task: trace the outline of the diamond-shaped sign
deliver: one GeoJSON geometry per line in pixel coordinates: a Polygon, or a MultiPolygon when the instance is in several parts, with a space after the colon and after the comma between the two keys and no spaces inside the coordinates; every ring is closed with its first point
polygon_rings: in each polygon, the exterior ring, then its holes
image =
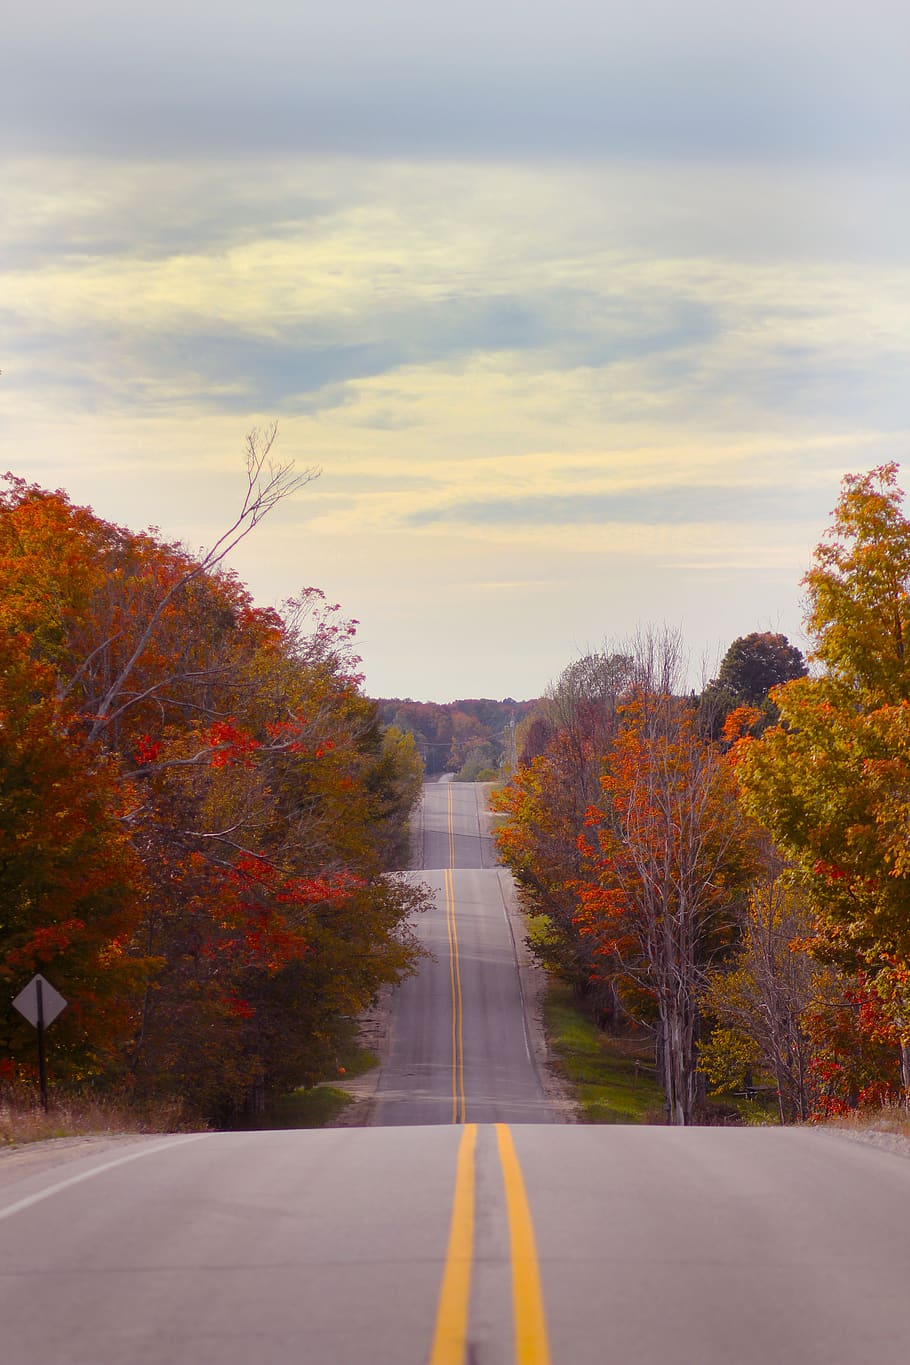
{"type": "Polygon", "coordinates": [[[42,1023],[45,1027],[55,1020],[68,1003],[42,975],[37,973],[12,1002],[14,1006],[35,1028],[39,1024],[39,982],[40,986],[42,1023]]]}

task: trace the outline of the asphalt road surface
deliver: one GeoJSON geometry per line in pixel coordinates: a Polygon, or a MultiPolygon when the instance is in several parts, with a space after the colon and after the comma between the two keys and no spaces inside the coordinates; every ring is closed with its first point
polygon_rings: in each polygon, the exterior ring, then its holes
{"type": "Polygon", "coordinates": [[[527,1051],[514,951],[475,789],[441,783],[425,800],[422,877],[434,881],[438,903],[421,928],[436,956],[400,993],[393,1056],[382,1078],[380,1127],[303,1132],[225,1133],[47,1145],[0,1155],[0,1363],[7,1365],[487,1365],[904,1365],[910,1355],[910,1159],[816,1130],[590,1127],[551,1123],[527,1051]]]}
{"type": "Polygon", "coordinates": [[[552,1117],[534,1064],[516,960],[516,947],[506,905],[512,892],[510,876],[496,865],[484,805],[484,787],[445,782],[425,785],[417,833],[421,870],[414,875],[436,891],[435,907],[419,916],[414,929],[429,952],[416,976],[405,981],[394,995],[391,1058],[381,1073],[374,1121],[381,1126],[464,1122],[550,1122],[552,1117]]]}
{"type": "Polygon", "coordinates": [[[905,1365],[909,1350],[910,1160],[814,1131],[466,1124],[146,1139],[66,1156],[37,1173],[15,1156],[0,1160],[0,1358],[8,1365],[403,1365],[548,1365],[905,1365]]]}

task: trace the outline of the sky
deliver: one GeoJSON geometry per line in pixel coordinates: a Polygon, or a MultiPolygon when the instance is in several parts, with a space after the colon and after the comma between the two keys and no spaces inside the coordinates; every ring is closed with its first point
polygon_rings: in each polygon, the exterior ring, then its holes
{"type": "Polygon", "coordinates": [[[460,0],[457,7],[421,0],[263,0],[254,8],[202,0],[144,6],[108,0],[37,0],[3,16],[4,78],[0,91],[0,439],[2,466],[137,530],[149,524],[195,548],[213,544],[239,507],[246,433],[278,420],[278,458],[321,471],[239,547],[231,562],[264,606],[316,585],[360,623],[359,647],[370,694],[435,699],[538,696],[574,657],[654,623],[683,631],[697,672],[711,673],[731,640],[756,629],[781,631],[804,648],[800,580],[831,515],[843,475],[907,456],[910,425],[910,12],[902,2],[617,0],[460,0]]]}

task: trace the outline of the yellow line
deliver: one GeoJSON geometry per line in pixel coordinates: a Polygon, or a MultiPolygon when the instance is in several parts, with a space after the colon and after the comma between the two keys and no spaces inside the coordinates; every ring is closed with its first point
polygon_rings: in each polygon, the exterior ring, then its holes
{"type": "Polygon", "coordinates": [[[475,1170],[476,1124],[465,1125],[459,1147],[448,1246],[429,1365],[465,1365],[474,1242],[475,1170]]]}
{"type": "Polygon", "coordinates": [[[457,1092],[460,1105],[460,1114],[458,1120],[462,1123],[466,1122],[466,1106],[464,1080],[464,1046],[463,1029],[464,1013],[460,967],[460,955],[458,942],[454,882],[454,875],[450,871],[449,876],[451,892],[452,920],[452,928],[454,947],[454,965],[456,982],[458,1027],[457,1032],[457,1055],[458,1061],[457,1092]]]}
{"type": "Polygon", "coordinates": [[[463,1002],[453,876],[451,869],[444,869],[444,879],[446,920],[449,954],[452,1020],[451,1031],[452,1079],[452,1123],[462,1123],[466,1121],[466,1107],[464,1083],[463,1002]]]}
{"type": "Polygon", "coordinates": [[[458,1119],[458,1032],[459,1022],[458,983],[456,976],[456,962],[457,948],[455,938],[454,909],[452,888],[450,884],[451,872],[446,868],[444,875],[445,911],[449,953],[451,1004],[451,1050],[452,1082],[452,1123],[456,1123],[458,1119]]]}
{"type": "Polygon", "coordinates": [[[521,1169],[510,1130],[506,1124],[496,1124],[497,1140],[505,1190],[510,1237],[516,1365],[550,1365],[550,1355],[533,1226],[521,1169]]]}
{"type": "Polygon", "coordinates": [[[452,1088],[453,1098],[452,1123],[464,1123],[466,1119],[464,1080],[463,1016],[463,1003],[454,890],[455,838],[454,831],[452,786],[450,782],[447,787],[450,867],[444,871],[447,931],[449,944],[452,1003],[452,1088]]]}
{"type": "Polygon", "coordinates": [[[448,814],[449,836],[450,860],[450,866],[454,868],[455,864],[455,839],[453,819],[453,790],[451,782],[448,785],[448,814]]]}

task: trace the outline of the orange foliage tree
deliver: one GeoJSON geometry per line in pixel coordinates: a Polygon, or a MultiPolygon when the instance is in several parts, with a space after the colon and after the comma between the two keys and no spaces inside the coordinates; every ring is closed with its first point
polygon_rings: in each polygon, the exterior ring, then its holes
{"type": "MultiPolygon", "coordinates": [[[[311,589],[278,612],[255,608],[245,588],[220,566],[224,555],[294,483],[287,470],[267,465],[272,434],[249,442],[247,496],[236,522],[212,551],[198,558],[156,536],[112,526],[65,497],[10,479],[0,505],[0,642],[16,666],[4,671],[4,687],[41,700],[33,715],[11,696],[0,729],[0,781],[32,819],[19,833],[25,851],[46,848],[58,861],[40,904],[29,888],[27,858],[7,866],[11,900],[22,907],[19,921],[0,930],[0,968],[13,985],[39,960],[86,1023],[82,1054],[140,1094],[178,1093],[203,1113],[228,1118],[244,1107],[260,1109],[267,1091],[312,1079],[330,1066],[347,1017],[366,1005],[380,984],[408,971],[415,951],[402,925],[424,894],[387,873],[387,859],[414,795],[414,782],[396,782],[395,750],[384,745],[374,706],[363,696],[350,644],[356,627],[311,589]],[[93,912],[95,956],[78,977],[76,946],[93,912]],[[93,993],[120,1002],[116,1014],[89,1006],[93,993]],[[42,744],[18,731],[28,722],[42,744]]],[[[10,1056],[17,1056],[18,1035],[9,1034],[10,1056]]]]}
{"type": "Polygon", "coordinates": [[[0,1025],[6,1059],[31,1069],[35,1055],[35,1033],[10,1006],[11,999],[36,971],[48,974],[70,1004],[54,1028],[57,1069],[76,1079],[112,1065],[118,1045],[134,1028],[136,1000],[150,965],[134,950],[134,936],[141,920],[145,883],[142,868],[124,828],[125,803],[115,764],[79,741],[79,720],[57,696],[54,670],[31,659],[29,636],[0,628],[0,981],[6,986],[0,1025]]]}
{"type": "Polygon", "coordinates": [[[540,918],[533,942],[538,957],[584,994],[596,1013],[604,1018],[613,1017],[620,1008],[614,981],[589,936],[580,931],[577,919],[578,891],[583,878],[584,858],[578,840],[584,830],[587,811],[599,796],[603,756],[615,734],[618,699],[629,679],[632,662],[628,655],[604,653],[586,656],[566,668],[533,715],[540,752],[530,753],[519,764],[508,784],[491,798],[493,807],[505,817],[494,832],[499,853],[516,878],[527,906],[540,918]]]}
{"type": "Polygon", "coordinates": [[[699,998],[707,970],[733,943],[742,895],[754,863],[754,834],[737,805],[732,775],[722,751],[700,733],[694,706],[673,694],[640,686],[620,712],[620,729],[606,759],[601,802],[588,813],[587,877],[580,888],[579,924],[594,938],[632,1006],[645,1016],[650,1008],[656,1021],[659,1074],[665,1086],[669,1121],[683,1126],[697,1119],[701,1099],[697,1057],[700,1020],[699,998]]]}

